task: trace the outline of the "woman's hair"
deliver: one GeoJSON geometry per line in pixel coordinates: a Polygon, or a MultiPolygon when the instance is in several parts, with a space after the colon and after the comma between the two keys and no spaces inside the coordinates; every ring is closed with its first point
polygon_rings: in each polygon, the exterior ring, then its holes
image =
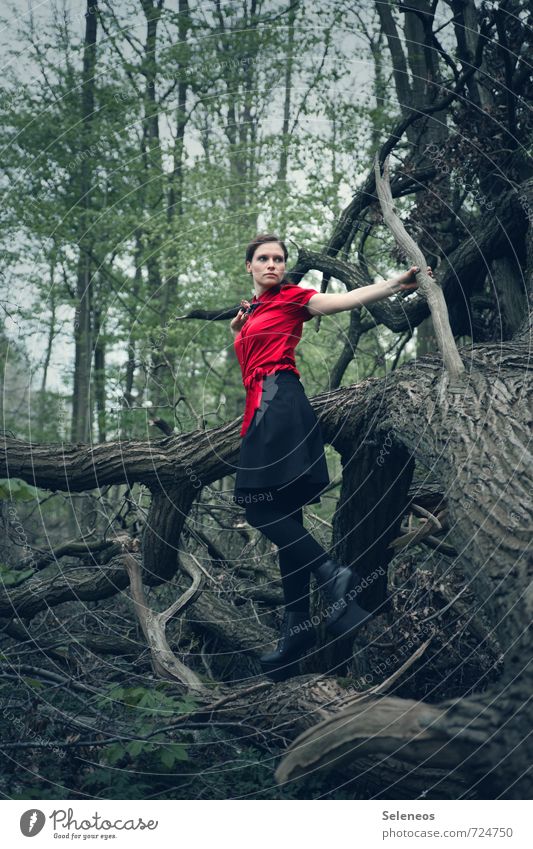
{"type": "Polygon", "coordinates": [[[245,260],[251,262],[257,248],[263,244],[270,242],[275,242],[279,243],[283,250],[285,262],[287,261],[288,255],[288,251],[284,242],[277,236],[273,234],[262,233],[255,236],[253,240],[248,244],[246,249],[245,260]]]}

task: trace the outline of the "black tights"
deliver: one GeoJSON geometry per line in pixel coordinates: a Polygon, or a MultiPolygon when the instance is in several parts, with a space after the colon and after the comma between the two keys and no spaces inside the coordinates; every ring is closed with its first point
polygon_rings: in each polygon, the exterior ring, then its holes
{"type": "Polygon", "coordinates": [[[271,500],[258,500],[246,505],[246,519],[249,524],[259,529],[266,537],[277,545],[279,550],[279,563],[286,609],[292,612],[301,612],[309,615],[309,588],[311,571],[328,559],[329,555],[304,527],[301,502],[297,502],[283,493],[274,492],[271,500]]]}

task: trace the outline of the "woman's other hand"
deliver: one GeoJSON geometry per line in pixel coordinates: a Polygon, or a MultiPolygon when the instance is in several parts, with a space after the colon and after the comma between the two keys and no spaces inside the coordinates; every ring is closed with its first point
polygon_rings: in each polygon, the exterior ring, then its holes
{"type": "Polygon", "coordinates": [[[246,300],[242,300],[240,306],[239,312],[237,314],[230,323],[230,328],[233,334],[236,335],[239,333],[248,318],[248,314],[245,312],[250,308],[250,303],[246,300]]]}

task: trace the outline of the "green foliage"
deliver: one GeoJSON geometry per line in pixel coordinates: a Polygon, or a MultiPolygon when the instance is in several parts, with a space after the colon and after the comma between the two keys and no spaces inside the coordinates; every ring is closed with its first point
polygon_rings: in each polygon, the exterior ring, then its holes
{"type": "Polygon", "coordinates": [[[191,696],[185,696],[179,699],[164,694],[166,687],[164,682],[159,682],[149,689],[141,686],[133,687],[126,687],[113,685],[104,695],[99,697],[97,703],[103,708],[109,708],[110,703],[122,705],[126,708],[131,709],[146,716],[164,716],[169,717],[188,713],[195,709],[197,703],[191,696]]]}
{"type": "Polygon", "coordinates": [[[40,496],[40,491],[36,488],[19,479],[12,478],[10,479],[0,479],[0,500],[10,500],[16,502],[23,502],[36,500],[40,496]]]}
{"type": "Polygon", "coordinates": [[[174,717],[189,713],[195,709],[197,703],[189,695],[178,699],[165,693],[165,683],[157,683],[151,689],[141,686],[131,687],[113,686],[102,696],[98,699],[99,706],[108,711],[119,712],[131,730],[131,739],[112,743],[100,751],[100,763],[104,768],[103,773],[89,774],[87,778],[88,786],[92,784],[106,783],[107,772],[104,767],[126,766],[135,771],[152,770],[158,772],[171,773],[177,763],[188,760],[187,748],[182,744],[168,740],[164,733],[154,733],[162,724],[163,719],[170,721],[174,717]]]}
{"type": "Polygon", "coordinates": [[[9,587],[14,587],[24,582],[28,578],[34,574],[34,569],[19,570],[13,569],[3,564],[0,564],[0,586],[9,587]]]}
{"type": "MultiPolygon", "coordinates": [[[[102,11],[108,34],[105,38],[98,19],[97,73],[94,84],[95,109],[89,124],[83,124],[81,35],[53,13],[41,24],[48,48],[37,64],[35,81],[19,77],[16,62],[8,64],[0,110],[4,168],[15,190],[6,193],[0,247],[11,292],[27,285],[29,296],[14,309],[34,357],[32,338],[52,338],[52,356],[73,339],[80,250],[90,250],[92,303],[98,311],[98,339],[106,354],[103,377],[107,438],[151,437],[149,403],[178,431],[219,425],[242,413],[244,395],[227,322],[175,321],[193,309],[213,309],[234,304],[250,294],[250,280],[244,271],[243,247],[258,227],[276,230],[299,243],[324,243],[334,220],[367,165],[366,152],[374,104],[352,102],[350,27],[355,26],[339,10],[301,3],[293,11],[293,45],[289,46],[288,11],[271,2],[262,8],[260,26],[247,4],[223,5],[224,32],[215,13],[192,10],[183,21],[173,9],[163,9],[154,65],[157,93],[169,93],[154,104],[160,132],[156,139],[147,123],[144,91],[147,66],[136,54],[124,62],[116,57],[129,54],[123,33],[135,7],[131,1],[113,17],[102,11]],[[279,131],[286,93],[286,55],[291,48],[294,59],[290,96],[289,134],[279,131]],[[130,398],[124,399],[128,353],[132,349],[135,365],[130,398]],[[185,111],[177,104],[177,80],[186,85],[185,111]],[[280,173],[281,152],[288,153],[287,177],[280,173]],[[177,136],[176,120],[183,121],[183,142],[177,136]],[[347,41],[334,33],[342,25],[347,41]],[[85,203],[84,179],[91,187],[85,203]],[[167,121],[172,133],[162,132],[167,121]]],[[[73,386],[73,359],[63,370],[61,392],[44,389],[28,411],[33,440],[69,441],[64,408],[60,422],[55,407],[73,386]]],[[[313,361],[332,361],[342,351],[342,340],[324,331],[317,337],[308,330],[299,350],[313,361]]],[[[31,429],[7,410],[10,426],[25,439],[31,429]]],[[[32,33],[21,24],[18,41],[31,43],[32,33]]],[[[46,347],[43,343],[32,371],[43,367],[46,347]]],[[[312,392],[327,387],[327,374],[312,383],[312,392]]],[[[91,401],[96,429],[94,392],[91,401]]]]}

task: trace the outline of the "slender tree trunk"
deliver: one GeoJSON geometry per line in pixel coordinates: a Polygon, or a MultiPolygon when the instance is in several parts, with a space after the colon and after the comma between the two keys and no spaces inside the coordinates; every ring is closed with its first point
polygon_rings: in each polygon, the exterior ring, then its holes
{"type": "MultiPolygon", "coordinates": [[[[412,94],[408,71],[408,66],[396,21],[392,12],[390,0],[376,0],[376,9],[378,13],[382,29],[386,37],[392,61],[393,75],[399,107],[403,117],[408,116],[412,101],[412,94]]],[[[412,144],[415,140],[416,129],[412,127],[407,129],[407,137],[412,144]]]]}
{"type": "MultiPolygon", "coordinates": [[[[285,89],[283,123],[281,137],[281,148],[278,172],[278,180],[282,193],[282,197],[287,194],[286,187],[290,146],[290,123],[293,79],[292,81],[294,56],[295,28],[295,21],[298,8],[298,4],[294,3],[289,6],[287,14],[287,46],[285,52],[285,76],[284,85],[285,89]]],[[[280,231],[284,232],[286,221],[286,217],[282,208],[282,217],[280,221],[280,231]]]]}
{"type": "MultiPolygon", "coordinates": [[[[141,400],[135,398],[133,392],[136,367],[137,366],[136,357],[137,346],[136,342],[137,326],[137,303],[141,289],[142,283],[142,233],[141,228],[137,228],[135,234],[135,251],[134,255],[135,265],[135,270],[132,291],[132,299],[134,306],[132,310],[127,347],[127,357],[122,406],[125,411],[132,406],[136,400],[141,400]]],[[[121,439],[125,439],[129,436],[127,428],[121,425],[121,439]]]]}
{"type": "Polygon", "coordinates": [[[353,310],[350,314],[350,320],[347,334],[342,351],[337,361],[333,364],[329,378],[329,384],[332,389],[339,387],[347,368],[353,360],[360,339],[364,332],[369,328],[362,324],[360,310],[353,310]]]}
{"type": "MultiPolygon", "coordinates": [[[[149,217],[144,233],[145,243],[144,261],[153,303],[160,305],[160,321],[156,330],[157,335],[167,324],[167,307],[170,301],[166,288],[168,281],[164,279],[161,267],[164,240],[161,235],[161,218],[165,213],[165,190],[159,124],[159,104],[157,98],[157,81],[158,73],[157,50],[158,28],[164,0],[140,0],[146,20],[146,35],[142,68],[142,72],[145,78],[143,132],[143,160],[146,172],[143,195],[149,217]]],[[[155,408],[168,401],[170,392],[167,367],[163,350],[154,344],[151,359],[151,399],[155,408]]],[[[168,200],[166,210],[168,215],[168,200]]]]}
{"type": "Polygon", "coordinates": [[[50,293],[49,297],[50,315],[50,319],[47,342],[43,366],[43,372],[40,390],[43,397],[46,390],[47,379],[51,358],[54,338],[56,333],[56,311],[55,274],[55,261],[52,259],[50,269],[50,293]]]}
{"type": "MultiPolygon", "coordinates": [[[[188,85],[186,78],[187,64],[187,36],[190,23],[189,19],[190,13],[188,0],[180,0],[179,5],[178,35],[180,47],[180,59],[177,70],[178,80],[178,102],[176,114],[176,134],[173,153],[173,168],[169,178],[167,213],[167,219],[172,246],[176,245],[171,254],[171,270],[165,286],[163,316],[166,321],[169,317],[171,309],[175,305],[178,292],[178,280],[180,265],[179,235],[183,216],[183,204],[185,153],[185,134],[188,118],[186,109],[187,105],[188,85]]],[[[165,346],[165,357],[168,361],[173,359],[173,354],[169,346],[165,346]]]]}
{"type": "Polygon", "coordinates": [[[369,46],[371,50],[374,63],[374,94],[376,102],[376,109],[375,118],[372,123],[371,153],[373,156],[380,144],[382,130],[381,125],[380,116],[384,114],[386,107],[386,95],[387,83],[384,65],[383,46],[383,31],[381,30],[376,38],[371,39],[369,46]]]}
{"type": "Polygon", "coordinates": [[[72,399],[72,441],[77,442],[86,442],[90,440],[91,426],[90,403],[90,374],[92,358],[92,264],[91,259],[92,237],[90,230],[90,218],[92,178],[92,159],[90,152],[95,101],[96,48],[97,36],[97,0],[87,0],[86,24],[83,60],[82,95],[81,152],[85,154],[82,158],[80,166],[80,201],[82,212],[80,219],[80,230],[76,288],[77,301],[74,325],[75,355],[73,392],[72,399]]]}
{"type": "Polygon", "coordinates": [[[96,412],[98,431],[98,442],[106,442],[106,381],[105,360],[106,346],[104,334],[104,329],[99,309],[94,309],[94,333],[95,337],[94,352],[94,373],[93,377],[94,389],[94,395],[96,406],[96,412]]]}
{"type": "MultiPolygon", "coordinates": [[[[457,46],[457,55],[464,67],[468,67],[473,61],[475,53],[477,32],[479,28],[479,12],[473,0],[447,0],[453,12],[453,23],[457,46]]],[[[484,109],[493,105],[489,87],[480,84],[478,76],[469,78],[468,89],[471,102],[484,109]]],[[[481,70],[487,72],[485,59],[482,61],[481,70]]],[[[485,78],[490,80],[490,74],[485,78]]]]}
{"type": "MultiPolygon", "coordinates": [[[[254,228],[257,220],[257,213],[250,210],[250,186],[254,183],[255,165],[255,145],[251,141],[255,142],[257,119],[252,112],[257,75],[256,66],[257,50],[254,43],[257,26],[257,0],[245,0],[243,5],[246,34],[240,40],[247,50],[245,55],[239,57],[241,64],[239,72],[234,71],[233,59],[228,63],[224,71],[227,96],[226,119],[224,130],[229,146],[228,153],[230,168],[228,207],[242,237],[246,239],[254,228]],[[240,75],[244,76],[244,85],[240,84],[240,75]]],[[[228,29],[218,3],[218,31],[221,37],[221,48],[226,56],[232,57],[232,49],[228,40],[229,36],[235,37],[235,33],[228,29]]]]}

